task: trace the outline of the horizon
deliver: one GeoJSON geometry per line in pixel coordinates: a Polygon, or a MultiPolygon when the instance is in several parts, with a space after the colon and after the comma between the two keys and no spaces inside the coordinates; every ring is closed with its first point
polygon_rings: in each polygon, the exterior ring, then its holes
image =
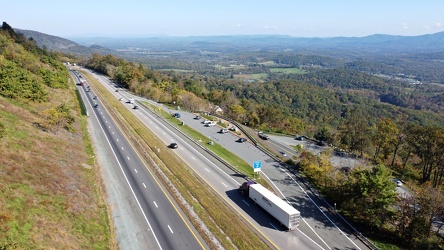
{"type": "Polygon", "coordinates": [[[30,30],[61,37],[108,37],[112,38],[145,37],[185,37],[208,36],[263,35],[277,35],[303,38],[362,37],[377,34],[407,36],[414,36],[444,32],[444,17],[441,12],[444,7],[444,1],[437,0],[423,1],[414,0],[408,3],[398,0],[387,1],[377,0],[370,2],[352,2],[344,0],[327,1],[321,0],[308,2],[301,0],[283,0],[273,3],[263,0],[238,2],[231,0],[220,2],[210,2],[199,0],[188,2],[173,0],[166,2],[148,2],[141,0],[131,0],[124,2],[99,0],[91,2],[84,0],[70,2],[50,0],[42,2],[27,0],[5,2],[0,11],[3,20],[15,28],[30,30]]]}

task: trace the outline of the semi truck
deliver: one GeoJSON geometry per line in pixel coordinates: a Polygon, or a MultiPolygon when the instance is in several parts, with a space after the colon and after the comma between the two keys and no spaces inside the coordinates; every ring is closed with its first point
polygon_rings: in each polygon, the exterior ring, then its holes
{"type": "Polygon", "coordinates": [[[283,225],[290,230],[295,230],[299,225],[301,216],[299,211],[289,204],[264,187],[260,184],[258,184],[252,181],[248,181],[250,182],[245,182],[239,187],[239,191],[243,196],[247,197],[266,211],[271,215],[283,225]]]}

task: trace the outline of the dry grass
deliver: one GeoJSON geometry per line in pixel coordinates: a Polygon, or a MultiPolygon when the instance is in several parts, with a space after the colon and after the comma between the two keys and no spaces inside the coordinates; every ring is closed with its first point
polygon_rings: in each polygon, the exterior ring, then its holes
{"type": "MultiPolygon", "coordinates": [[[[189,168],[181,160],[168,150],[163,150],[157,151],[158,148],[165,148],[164,144],[142,124],[110,93],[102,86],[96,83],[95,79],[89,77],[89,83],[99,90],[95,91],[106,101],[109,110],[115,111],[114,116],[116,120],[120,120],[130,131],[126,131],[132,136],[146,144],[138,146],[143,147],[147,155],[144,155],[146,160],[151,166],[158,165],[174,186],[193,208],[200,218],[215,236],[224,248],[231,249],[235,248],[240,249],[269,249],[265,241],[251,230],[250,226],[246,224],[240,216],[235,212],[216,194],[208,187],[208,184],[198,178],[194,172],[189,168]]],[[[192,218],[187,210],[180,202],[177,196],[173,195],[176,200],[195,227],[210,246],[215,249],[215,247],[199,226],[199,222],[192,218]]],[[[158,172],[156,173],[172,194],[171,188],[165,180],[164,181],[158,172]]],[[[155,167],[152,170],[156,171],[155,167]]]]}
{"type": "Polygon", "coordinates": [[[80,249],[113,248],[115,244],[110,235],[110,228],[107,216],[107,209],[103,202],[102,194],[95,184],[97,174],[95,168],[89,169],[82,166],[90,158],[85,149],[86,145],[83,136],[84,128],[80,122],[78,102],[73,87],[69,90],[51,90],[52,95],[49,103],[39,104],[26,104],[14,103],[7,99],[0,98],[0,120],[5,126],[6,130],[5,137],[0,140],[0,248],[39,249],[80,249]],[[73,124],[75,132],[68,132],[62,129],[54,133],[42,131],[37,125],[41,120],[40,113],[48,107],[59,105],[62,101],[70,105],[77,122],[73,124]]]}

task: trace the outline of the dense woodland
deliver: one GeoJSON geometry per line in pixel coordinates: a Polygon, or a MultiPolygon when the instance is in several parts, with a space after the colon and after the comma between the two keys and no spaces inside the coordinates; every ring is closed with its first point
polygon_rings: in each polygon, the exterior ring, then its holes
{"type": "MultiPolygon", "coordinates": [[[[225,115],[258,130],[292,134],[303,134],[333,145],[351,156],[369,159],[375,168],[336,169],[332,167],[327,156],[315,156],[305,151],[299,159],[294,159],[304,175],[314,183],[329,200],[338,204],[341,211],[356,222],[367,233],[383,242],[390,242],[406,248],[441,248],[442,242],[433,236],[432,222],[444,214],[444,204],[433,199],[443,199],[442,180],[444,173],[444,141],[443,86],[429,84],[413,85],[403,79],[378,77],[367,72],[348,68],[338,68],[308,67],[305,74],[270,74],[269,80],[250,81],[234,78],[228,74],[222,77],[194,73],[160,72],[149,69],[141,64],[132,63],[111,55],[95,55],[82,62],[85,66],[107,75],[123,86],[140,95],[160,102],[175,103],[190,111],[203,112],[213,112],[216,105],[222,107],[225,115]],[[394,190],[393,176],[413,185],[417,196],[413,206],[411,197],[398,197],[394,190]],[[418,205],[423,209],[416,209],[418,205]]],[[[284,57],[279,63],[289,63],[289,59],[284,57]]],[[[335,64],[334,59],[322,66],[335,64]]]]}

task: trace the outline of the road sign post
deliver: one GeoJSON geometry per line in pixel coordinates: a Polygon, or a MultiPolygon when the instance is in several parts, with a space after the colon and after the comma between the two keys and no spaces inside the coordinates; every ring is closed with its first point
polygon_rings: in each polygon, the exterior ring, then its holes
{"type": "Polygon", "coordinates": [[[256,175],[254,174],[258,173],[258,177],[260,177],[259,172],[261,171],[262,163],[261,161],[257,161],[253,162],[253,168],[254,172],[253,175],[256,175]]]}

